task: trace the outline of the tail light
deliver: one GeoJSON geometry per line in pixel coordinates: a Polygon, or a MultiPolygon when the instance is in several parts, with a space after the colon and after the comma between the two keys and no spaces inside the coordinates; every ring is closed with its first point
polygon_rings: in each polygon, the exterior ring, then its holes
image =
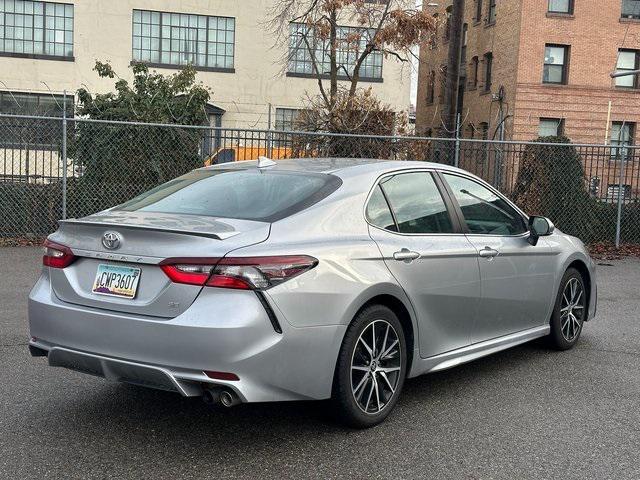
{"type": "Polygon", "coordinates": [[[76,258],[69,247],[54,242],[47,239],[44,243],[43,265],[53,268],[64,268],[70,265],[76,258]]]}
{"type": "Polygon", "coordinates": [[[161,263],[161,267],[165,273],[173,282],[214,287],[250,290],[263,290],[279,284],[315,267],[318,263],[317,259],[304,255],[295,255],[293,256],[236,257],[218,259],[176,260],[168,259],[161,263]]]}

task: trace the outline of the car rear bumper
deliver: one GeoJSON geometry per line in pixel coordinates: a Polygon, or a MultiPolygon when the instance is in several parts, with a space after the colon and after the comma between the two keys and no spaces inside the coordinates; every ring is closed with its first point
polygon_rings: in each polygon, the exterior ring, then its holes
{"type": "Polygon", "coordinates": [[[110,380],[134,383],[155,388],[176,391],[185,396],[198,396],[208,386],[221,386],[233,390],[243,402],[251,402],[314,399],[321,399],[330,397],[335,365],[345,327],[340,325],[302,328],[295,328],[281,318],[282,334],[276,332],[264,307],[254,292],[205,288],[192,305],[180,315],[170,319],[162,319],[109,311],[61,302],[52,291],[46,270],[31,292],[29,299],[29,316],[32,354],[46,354],[50,364],[105,377],[110,380]],[[238,376],[238,381],[210,379],[203,371],[230,372],[238,376]]]}

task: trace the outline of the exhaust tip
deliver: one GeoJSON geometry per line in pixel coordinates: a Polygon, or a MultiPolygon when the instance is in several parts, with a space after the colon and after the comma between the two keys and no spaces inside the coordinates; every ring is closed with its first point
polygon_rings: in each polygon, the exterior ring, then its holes
{"type": "Polygon", "coordinates": [[[226,390],[220,394],[220,403],[224,406],[228,408],[233,406],[237,404],[238,402],[235,396],[230,392],[226,390]]]}
{"type": "Polygon", "coordinates": [[[203,402],[208,405],[214,405],[218,403],[220,398],[220,393],[217,391],[210,389],[206,389],[203,391],[202,398],[203,402]]]}

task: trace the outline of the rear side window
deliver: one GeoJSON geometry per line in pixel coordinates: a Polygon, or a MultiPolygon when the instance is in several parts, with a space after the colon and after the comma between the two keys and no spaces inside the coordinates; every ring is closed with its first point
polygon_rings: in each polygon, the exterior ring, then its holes
{"type": "Polygon", "coordinates": [[[339,188],[342,182],[337,176],[325,174],[279,171],[275,170],[263,171],[257,169],[245,170],[227,169],[229,170],[197,170],[155,188],[119,206],[115,210],[155,212],[173,214],[189,214],[216,217],[272,222],[294,214],[318,202],[339,188]]]}
{"type": "Polygon", "coordinates": [[[517,211],[504,200],[482,185],[472,180],[451,174],[443,174],[444,177],[451,188],[455,198],[460,206],[466,223],[470,233],[490,235],[515,235],[524,233],[528,230],[523,218],[517,211]]]}
{"type": "Polygon", "coordinates": [[[366,215],[369,222],[374,225],[381,228],[392,231],[396,231],[396,225],[386,200],[382,192],[380,185],[377,185],[374,190],[369,200],[366,211],[366,215]]]}
{"type": "Polygon", "coordinates": [[[453,233],[452,223],[445,204],[431,174],[427,172],[413,172],[393,176],[383,179],[379,184],[385,194],[396,221],[398,232],[403,233],[421,234],[444,233],[453,233]]]}

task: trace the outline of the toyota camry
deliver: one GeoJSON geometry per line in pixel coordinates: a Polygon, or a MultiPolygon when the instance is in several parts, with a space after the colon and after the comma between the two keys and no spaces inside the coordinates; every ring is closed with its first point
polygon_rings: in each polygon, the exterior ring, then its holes
{"type": "Polygon", "coordinates": [[[370,427],[385,419],[399,399],[405,379],[455,366],[542,337],[555,349],[566,350],[576,345],[585,323],[596,314],[595,266],[581,241],[560,231],[545,217],[528,216],[486,182],[460,169],[431,163],[342,159],[307,159],[274,161],[264,159],[197,169],[113,208],[83,218],[60,221],[60,228],[46,240],[42,274],[29,296],[30,354],[48,357],[49,364],[128,383],[175,392],[225,406],[248,402],[330,399],[343,422],[356,427],[370,427]]]}

